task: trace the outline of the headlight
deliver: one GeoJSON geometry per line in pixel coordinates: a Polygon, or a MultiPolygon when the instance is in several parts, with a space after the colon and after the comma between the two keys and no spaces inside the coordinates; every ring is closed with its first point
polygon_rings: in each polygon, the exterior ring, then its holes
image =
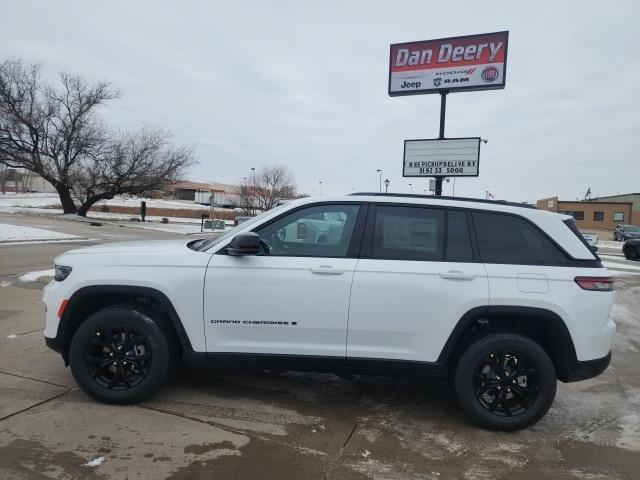
{"type": "Polygon", "coordinates": [[[72,267],[69,266],[55,265],[55,269],[54,280],[58,281],[62,281],[66,279],[72,271],[72,267]]]}

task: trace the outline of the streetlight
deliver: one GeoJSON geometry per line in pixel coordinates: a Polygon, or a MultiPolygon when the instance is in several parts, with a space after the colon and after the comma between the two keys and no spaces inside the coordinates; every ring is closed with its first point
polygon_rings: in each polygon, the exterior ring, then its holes
{"type": "Polygon", "coordinates": [[[389,178],[385,179],[384,184],[385,182],[385,193],[388,193],[388,189],[390,182],[389,178]]]}
{"type": "Polygon", "coordinates": [[[255,167],[251,167],[251,169],[253,176],[253,189],[252,187],[253,192],[252,197],[253,197],[251,201],[252,209],[255,215],[255,209],[254,204],[255,206],[256,188],[256,171],[255,167]]]}
{"type": "Polygon", "coordinates": [[[412,192],[412,185],[413,184],[409,183],[410,191],[411,194],[412,192]]]}
{"type": "Polygon", "coordinates": [[[376,170],[379,175],[379,191],[381,194],[381,188],[382,182],[381,178],[382,170],[380,169],[378,169],[376,170]]]}
{"type": "Polygon", "coordinates": [[[322,183],[324,182],[320,181],[319,180],[320,192],[320,196],[323,196],[322,183]]]}

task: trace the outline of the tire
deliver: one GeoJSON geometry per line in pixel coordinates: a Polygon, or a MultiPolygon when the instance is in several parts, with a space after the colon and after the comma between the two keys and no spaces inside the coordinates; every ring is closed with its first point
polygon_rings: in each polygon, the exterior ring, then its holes
{"type": "Polygon", "coordinates": [[[637,247],[630,246],[624,249],[624,254],[626,259],[636,261],[640,259],[640,253],[637,247]]]}
{"type": "Polygon", "coordinates": [[[464,411],[474,423],[491,430],[513,431],[525,428],[537,422],[547,413],[555,398],[557,380],[554,366],[549,356],[541,346],[529,338],[518,334],[498,333],[481,338],[469,346],[456,365],[454,381],[456,396],[464,411]]]}
{"type": "Polygon", "coordinates": [[[151,313],[133,306],[112,306],[101,310],[91,315],[78,327],[71,341],[69,356],[71,371],[78,385],[88,394],[99,401],[116,404],[136,403],[156,392],[164,382],[174,363],[172,351],[160,325],[153,320],[151,313]]]}

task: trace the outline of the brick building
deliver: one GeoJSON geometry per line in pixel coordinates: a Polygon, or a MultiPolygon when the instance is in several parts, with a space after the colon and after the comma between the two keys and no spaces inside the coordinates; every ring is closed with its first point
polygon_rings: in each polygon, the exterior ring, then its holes
{"type": "Polygon", "coordinates": [[[619,223],[623,223],[636,225],[640,225],[640,193],[630,193],[626,194],[609,196],[594,198],[587,201],[599,203],[604,202],[628,202],[632,203],[632,211],[631,216],[629,220],[625,218],[625,221],[619,223]]]}
{"type": "Polygon", "coordinates": [[[545,198],[537,201],[537,208],[550,211],[572,215],[575,219],[578,228],[588,230],[614,230],[618,224],[640,224],[640,194],[630,194],[613,197],[602,197],[585,201],[566,201],[560,200],[556,197],[545,198]]]}

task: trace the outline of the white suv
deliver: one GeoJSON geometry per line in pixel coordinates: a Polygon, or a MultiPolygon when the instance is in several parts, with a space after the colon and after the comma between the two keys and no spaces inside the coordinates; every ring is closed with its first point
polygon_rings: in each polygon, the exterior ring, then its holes
{"type": "Polygon", "coordinates": [[[56,278],[45,289],[47,345],[61,353],[80,386],[93,397],[111,403],[137,402],[158,389],[177,359],[193,365],[229,368],[234,365],[301,370],[437,373],[450,373],[460,404],[473,421],[490,429],[515,430],[536,423],[549,409],[556,393],[556,378],[566,382],[595,377],[609,366],[615,326],[609,316],[614,299],[613,279],[580,235],[571,217],[502,202],[405,195],[358,194],[332,198],[308,198],[287,203],[241,224],[218,239],[208,239],[106,244],[70,251],[56,258],[56,278]],[[308,228],[319,216],[332,219],[332,233],[309,242],[308,228]]]}

